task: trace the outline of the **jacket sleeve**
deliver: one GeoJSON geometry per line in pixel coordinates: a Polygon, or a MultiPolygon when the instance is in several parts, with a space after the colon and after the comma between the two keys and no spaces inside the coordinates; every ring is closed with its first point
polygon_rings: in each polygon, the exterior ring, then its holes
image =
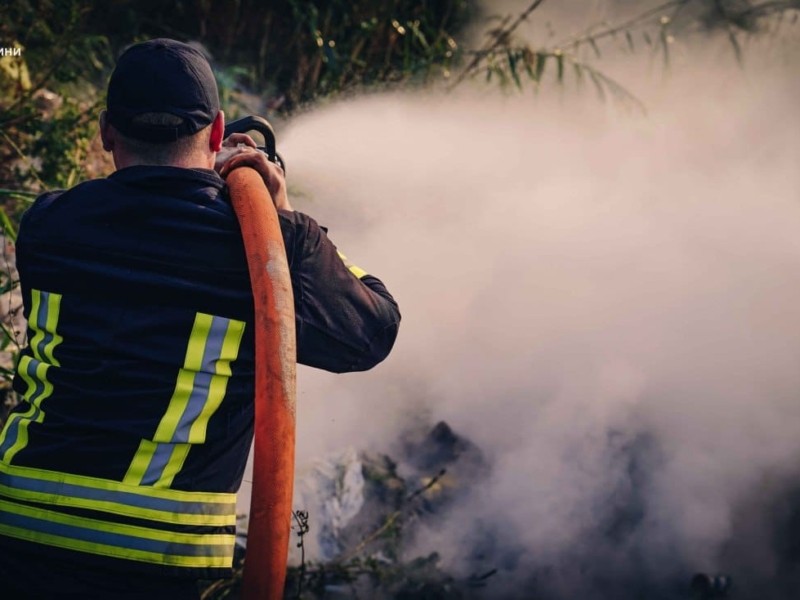
{"type": "Polygon", "coordinates": [[[379,279],[348,263],[328,237],[325,230],[310,217],[302,213],[286,211],[278,211],[290,269],[295,303],[298,363],[338,373],[367,370],[381,362],[391,351],[397,335],[400,317],[397,303],[379,279]]]}

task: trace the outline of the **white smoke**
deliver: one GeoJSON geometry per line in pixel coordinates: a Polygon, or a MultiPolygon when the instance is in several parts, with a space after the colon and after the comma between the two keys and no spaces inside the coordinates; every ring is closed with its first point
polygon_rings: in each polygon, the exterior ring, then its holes
{"type": "Polygon", "coordinates": [[[387,362],[367,374],[337,376],[301,369],[298,404],[298,466],[348,446],[383,449],[415,412],[446,420],[485,451],[493,462],[492,477],[419,540],[419,552],[439,551],[447,567],[464,574],[483,567],[501,569],[485,597],[595,598],[634,597],[634,591],[650,590],[649,598],[684,597],[671,586],[698,571],[738,570],[743,597],[789,597],[751,591],[776,579],[782,564],[774,539],[772,505],[796,474],[800,448],[800,152],[796,46],[750,50],[748,70],[684,50],[669,76],[641,75],[637,55],[628,63],[604,63],[648,104],[647,117],[607,107],[590,94],[560,93],[555,86],[508,96],[469,84],[457,93],[429,92],[370,96],[317,109],[292,121],[280,140],[292,184],[305,193],[294,204],[330,228],[330,236],[353,262],[382,278],[399,303],[404,318],[396,347],[387,362]],[[469,552],[491,538],[495,548],[482,562],[469,552]]]}

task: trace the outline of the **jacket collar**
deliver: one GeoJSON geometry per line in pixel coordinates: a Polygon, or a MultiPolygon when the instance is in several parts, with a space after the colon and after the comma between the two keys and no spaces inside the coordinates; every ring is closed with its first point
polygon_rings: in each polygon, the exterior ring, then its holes
{"type": "Polygon", "coordinates": [[[188,185],[193,184],[200,187],[213,187],[221,191],[225,186],[224,180],[212,169],[192,169],[168,166],[139,166],[129,167],[116,171],[108,177],[109,180],[126,185],[131,185],[145,187],[159,187],[165,184],[179,184],[184,183],[188,185]]]}

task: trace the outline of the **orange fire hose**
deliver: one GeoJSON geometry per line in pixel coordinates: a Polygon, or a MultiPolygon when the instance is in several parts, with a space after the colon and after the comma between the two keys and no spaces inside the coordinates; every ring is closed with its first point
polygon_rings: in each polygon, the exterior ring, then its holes
{"type": "Polygon", "coordinates": [[[246,600],[279,600],[283,597],[289,542],[294,471],[296,347],[294,305],[289,269],[276,210],[260,175],[252,168],[242,167],[232,171],[227,178],[232,203],[242,232],[255,305],[255,432],[253,478],[242,598],[246,600]]]}

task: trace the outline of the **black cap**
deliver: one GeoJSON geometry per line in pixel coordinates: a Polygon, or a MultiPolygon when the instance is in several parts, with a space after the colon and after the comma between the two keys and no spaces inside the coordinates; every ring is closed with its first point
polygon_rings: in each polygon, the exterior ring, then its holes
{"type": "Polygon", "coordinates": [[[217,85],[209,63],[200,51],[184,43],[164,38],[160,38],[130,46],[119,58],[109,83],[107,102],[107,120],[125,136],[151,142],[168,142],[193,134],[212,123],[220,109],[217,85]],[[135,123],[133,117],[150,112],[168,113],[184,119],[179,125],[159,125],[135,123]]]}

